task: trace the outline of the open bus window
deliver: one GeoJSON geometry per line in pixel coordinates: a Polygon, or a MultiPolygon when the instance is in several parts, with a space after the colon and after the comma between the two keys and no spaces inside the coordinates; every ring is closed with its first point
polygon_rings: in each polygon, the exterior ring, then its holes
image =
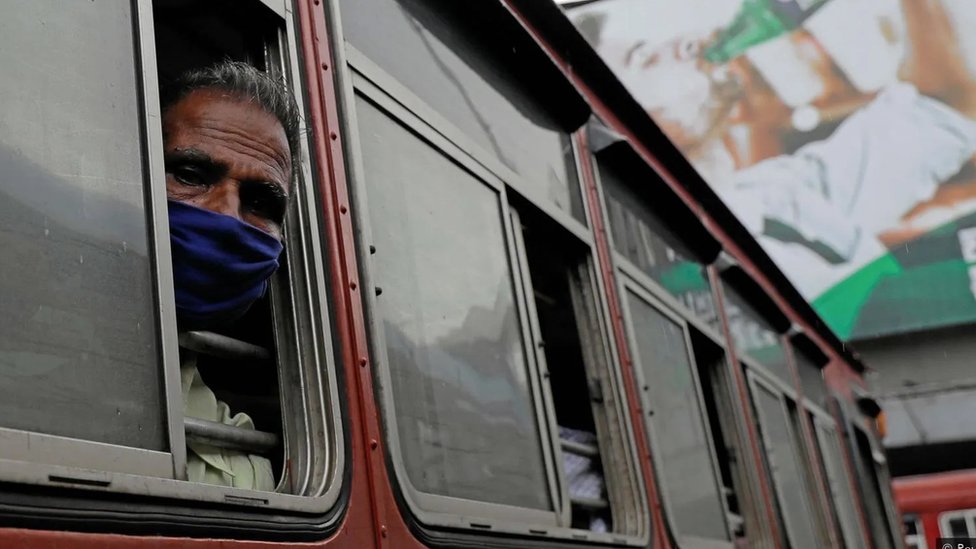
{"type": "MultiPolygon", "coordinates": [[[[284,227],[274,231],[285,244],[277,271],[269,281],[270,288],[239,318],[209,324],[203,328],[181,323],[179,340],[183,377],[195,363],[199,377],[187,394],[186,437],[190,480],[247,487],[301,495],[322,495],[329,487],[338,447],[337,431],[321,411],[329,410],[336,402],[313,402],[318,394],[334,398],[328,383],[320,383],[319,361],[332,359],[328,343],[315,348],[324,327],[324,297],[306,299],[321,280],[320,267],[308,261],[302,249],[311,246],[314,208],[304,183],[308,175],[302,151],[288,150],[293,161],[289,181],[283,182],[290,196],[283,215],[284,227]],[[259,469],[270,465],[270,474],[259,469]]],[[[287,56],[287,21],[262,2],[216,1],[203,4],[184,0],[156,0],[153,4],[160,84],[164,92],[187,71],[205,69],[227,61],[243,62],[284,83],[294,71],[287,56]]],[[[239,184],[241,212],[259,200],[258,187],[239,184]]],[[[164,132],[168,173],[180,169],[170,165],[168,139],[175,138],[164,132]]],[[[215,199],[202,207],[226,214],[215,199]]],[[[261,105],[256,99],[244,97],[240,100],[251,105],[261,105]]],[[[302,145],[288,136],[289,150],[302,145]]],[[[257,142],[261,133],[247,132],[257,142]]],[[[269,148],[271,144],[261,142],[253,146],[269,148]]],[[[214,139],[231,139],[225,132],[214,139]]],[[[213,150],[221,152],[224,148],[217,142],[213,150]]],[[[250,223],[250,216],[241,213],[243,221],[250,223]]]]}
{"type": "Polygon", "coordinates": [[[708,337],[696,330],[691,330],[691,337],[702,395],[710,427],[726,505],[729,526],[736,541],[747,540],[751,528],[756,528],[758,518],[748,500],[750,480],[746,471],[741,445],[738,439],[733,384],[725,351],[708,337]]]}
{"type": "Polygon", "coordinates": [[[629,456],[629,445],[621,415],[620,396],[616,390],[595,281],[587,247],[577,242],[528,203],[517,201],[517,215],[513,214],[520,259],[528,265],[523,277],[532,316],[537,347],[541,348],[540,365],[552,399],[559,442],[558,461],[569,498],[572,527],[591,531],[633,533],[637,527],[635,498],[639,497],[635,490],[631,467],[626,466],[629,456]]]}

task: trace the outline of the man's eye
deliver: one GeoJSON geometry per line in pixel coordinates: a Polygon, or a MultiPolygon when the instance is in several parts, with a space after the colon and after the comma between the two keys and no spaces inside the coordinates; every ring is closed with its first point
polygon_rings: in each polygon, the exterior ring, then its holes
{"type": "Polygon", "coordinates": [[[180,167],[173,169],[171,173],[176,181],[182,184],[194,186],[199,186],[205,184],[203,174],[196,169],[184,167],[180,167]]]}

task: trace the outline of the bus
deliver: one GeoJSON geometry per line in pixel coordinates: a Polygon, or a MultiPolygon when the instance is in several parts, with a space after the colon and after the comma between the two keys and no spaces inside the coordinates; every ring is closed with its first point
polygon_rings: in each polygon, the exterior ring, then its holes
{"type": "Polygon", "coordinates": [[[896,502],[902,516],[906,547],[913,549],[922,549],[939,547],[936,540],[940,537],[953,538],[970,538],[976,535],[976,501],[974,494],[976,487],[976,471],[970,470],[952,471],[896,478],[893,483],[896,502]]]}
{"type": "Polygon", "coordinates": [[[6,317],[0,327],[0,547],[118,548],[139,546],[384,548],[459,547],[895,548],[904,546],[863,363],[837,339],[624,88],[555,4],[540,0],[10,0],[0,5],[0,239],[0,300],[6,317]],[[225,59],[246,62],[285,82],[297,97],[305,127],[284,232],[286,249],[266,295],[239,321],[219,331],[177,330],[163,165],[159,89],[180,74],[225,59]],[[278,486],[268,491],[187,481],[187,444],[193,441],[260,454],[269,460],[278,486]],[[179,356],[190,351],[199,357],[199,373],[220,400],[253,418],[253,430],[183,416],[179,356]]]}

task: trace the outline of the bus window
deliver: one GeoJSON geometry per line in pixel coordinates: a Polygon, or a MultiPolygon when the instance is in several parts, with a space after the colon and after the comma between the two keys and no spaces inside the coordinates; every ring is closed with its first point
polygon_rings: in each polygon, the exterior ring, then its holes
{"type": "Polygon", "coordinates": [[[676,538],[730,541],[729,516],[722,488],[721,475],[716,464],[710,430],[703,406],[699,383],[685,325],[677,318],[663,312],[647,294],[635,287],[628,287],[626,301],[633,349],[643,389],[643,405],[649,436],[663,487],[666,507],[676,538]]]}
{"type": "Polygon", "coordinates": [[[906,514],[902,517],[905,539],[906,549],[927,549],[927,545],[922,523],[919,517],[913,514],[906,514]]]}
{"type": "Polygon", "coordinates": [[[133,31],[136,15],[129,3],[75,3],[17,0],[4,4],[0,25],[0,64],[5,68],[0,84],[0,238],[0,302],[6,318],[0,324],[0,363],[4,364],[0,392],[0,427],[5,431],[0,457],[167,477],[174,476],[171,453],[179,453],[169,435],[166,399],[175,378],[167,374],[159,339],[161,321],[154,296],[153,232],[154,212],[146,208],[149,176],[144,166],[138,52],[133,31]],[[88,443],[104,443],[104,452],[81,451],[88,443]],[[15,440],[31,432],[33,444],[20,444],[15,440]],[[40,446],[45,439],[62,448],[40,446]]]}
{"type": "Polygon", "coordinates": [[[973,524],[972,512],[962,511],[943,512],[939,516],[939,520],[941,535],[945,537],[971,537],[976,535],[976,525],[973,524]]]}
{"type": "MultiPolygon", "coordinates": [[[[272,466],[274,490],[290,494],[316,496],[337,495],[335,482],[342,457],[334,369],[321,366],[334,360],[329,337],[326,297],[320,285],[325,280],[321,264],[316,262],[318,216],[309,167],[304,150],[292,151],[291,201],[285,212],[282,238],[286,245],[268,291],[239,319],[206,327],[207,332],[180,324],[181,362],[194,361],[202,383],[231,414],[247,414],[260,437],[203,418],[207,410],[188,411],[186,438],[191,457],[202,448],[218,447],[217,455],[247,455],[267,458],[272,466]]],[[[287,54],[295,49],[293,23],[263,2],[221,0],[198,5],[179,0],[156,0],[153,4],[158,69],[164,104],[177,79],[188,71],[206,69],[226,59],[246,63],[291,86],[299,72],[296,58],[287,54]]],[[[230,422],[237,426],[243,416],[232,416],[230,422]]],[[[200,454],[209,467],[212,457],[200,454]]]]}
{"type": "Polygon", "coordinates": [[[758,414],[759,428],[766,452],[766,462],[772,478],[781,517],[786,527],[786,533],[792,548],[815,548],[823,545],[814,520],[815,507],[810,499],[803,446],[798,445],[796,432],[797,426],[790,414],[792,402],[750,371],[753,403],[758,414]]]}
{"type": "Polygon", "coordinates": [[[785,350],[782,339],[772,323],[755,308],[741,291],[727,281],[723,275],[722,289],[725,300],[730,332],[738,353],[748,356],[788,386],[793,387],[793,377],[789,369],[785,350]]]}
{"type": "Polygon", "coordinates": [[[604,316],[590,259],[592,245],[545,209],[545,203],[515,192],[477,161],[414,115],[386,100],[387,93],[361,82],[355,110],[360,135],[362,182],[357,191],[368,214],[368,241],[373,247],[368,278],[383,291],[372,298],[376,312],[374,339],[379,342],[380,397],[392,413],[386,415],[393,464],[414,517],[425,527],[455,527],[635,544],[648,536],[646,514],[622,395],[604,333],[604,316]]]}
{"type": "Polygon", "coordinates": [[[842,538],[846,547],[852,549],[862,546],[866,543],[857,519],[857,508],[855,502],[853,490],[853,483],[848,474],[833,418],[829,416],[825,417],[816,416],[814,420],[814,434],[821,453],[821,461],[836,515],[836,519],[841,529],[842,538]]]}
{"type": "Polygon", "coordinates": [[[532,318],[537,320],[534,330],[537,346],[541,346],[540,362],[552,399],[559,441],[563,481],[570,497],[571,527],[600,532],[637,533],[639,522],[635,515],[639,510],[634,501],[638,496],[632,467],[627,466],[631,449],[621,415],[620,398],[611,367],[612,361],[606,344],[601,311],[588,247],[572,239],[555,223],[529,204],[518,200],[515,218],[515,240],[518,244],[520,263],[527,263],[529,276],[525,283],[532,318]]]}
{"type": "Polygon", "coordinates": [[[381,327],[394,410],[393,446],[402,456],[403,478],[416,493],[437,497],[426,508],[446,513],[458,499],[524,509],[524,517],[555,525],[556,502],[552,464],[542,449],[546,446],[534,397],[534,375],[516,296],[503,213],[505,208],[499,192],[434,149],[363,98],[355,104],[360,131],[372,235],[375,282],[384,290],[377,300],[376,322],[381,327]]]}
{"type": "MultiPolygon", "coordinates": [[[[49,1],[5,3],[0,21],[0,59],[8,77],[0,85],[0,195],[0,237],[4,242],[0,273],[0,300],[9,316],[0,328],[0,362],[6,365],[0,391],[0,457],[9,461],[18,481],[113,491],[252,506],[324,511],[337,499],[342,453],[333,373],[319,374],[332,359],[325,295],[317,290],[324,278],[321,263],[287,255],[268,292],[241,320],[212,331],[177,332],[174,297],[172,249],[162,144],[159,87],[180,72],[228,57],[250,61],[282,80],[298,74],[294,33],[293,23],[258,0],[191,5],[179,0],[143,1],[68,5],[49,1]],[[214,486],[190,486],[188,461],[194,446],[214,455],[225,449],[265,458],[248,462],[268,483],[240,482],[226,461],[205,462],[220,473],[195,479],[214,486]],[[214,401],[211,415],[183,414],[201,402],[185,404],[181,368],[192,355],[216,398],[249,416],[232,415],[214,401]],[[280,401],[309,403],[318,395],[327,395],[311,409],[281,411],[280,401]],[[294,498],[272,492],[328,497],[294,498]],[[291,304],[291,292],[302,292],[302,299],[291,304]],[[290,376],[276,376],[276,364],[290,376]],[[157,51],[156,39],[169,45],[157,51]],[[283,449],[302,451],[286,456],[283,449]]],[[[296,196],[284,220],[290,249],[302,251],[318,224],[307,201],[308,163],[303,143],[292,187],[296,196]]]]}
{"type": "MultiPolygon", "coordinates": [[[[645,275],[675,298],[694,316],[713,329],[718,329],[718,318],[704,261],[669,226],[682,226],[665,219],[681,207],[663,203],[664,192],[655,194],[654,199],[647,196],[654,191],[650,182],[663,183],[628,146],[621,144],[597,154],[597,165],[607,212],[613,247],[625,259],[626,263],[645,275]]],[[[691,236],[695,231],[682,231],[683,236],[691,236]]]]}
{"type": "Polygon", "coordinates": [[[738,427],[736,416],[734,388],[725,351],[715,342],[697,330],[691,330],[691,338],[703,399],[711,432],[727,510],[729,525],[735,540],[743,543],[749,540],[748,534],[758,527],[756,514],[750,503],[750,480],[743,461],[743,452],[738,437],[738,427]]]}
{"type": "Polygon", "coordinates": [[[859,471],[858,477],[861,499],[875,546],[886,547],[896,547],[889,521],[888,506],[886,502],[886,494],[882,482],[882,475],[886,476],[884,470],[885,466],[883,455],[875,451],[870,438],[863,428],[856,426],[850,426],[855,464],[859,471]]]}

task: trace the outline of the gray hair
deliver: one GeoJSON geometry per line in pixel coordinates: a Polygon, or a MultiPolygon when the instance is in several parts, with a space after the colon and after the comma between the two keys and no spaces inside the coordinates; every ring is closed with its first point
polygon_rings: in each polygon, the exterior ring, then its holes
{"type": "Polygon", "coordinates": [[[292,166],[292,173],[296,172],[299,161],[300,139],[300,117],[296,100],[284,83],[244,62],[225,60],[205,68],[187,71],[170,84],[164,87],[161,93],[161,107],[163,113],[193,91],[208,89],[214,89],[224,91],[253,103],[274,116],[281,124],[285,132],[288,143],[292,166]]]}

